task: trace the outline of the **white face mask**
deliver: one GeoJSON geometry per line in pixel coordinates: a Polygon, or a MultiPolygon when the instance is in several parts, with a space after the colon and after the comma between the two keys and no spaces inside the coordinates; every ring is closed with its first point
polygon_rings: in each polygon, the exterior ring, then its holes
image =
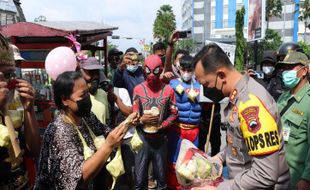
{"type": "Polygon", "coordinates": [[[189,72],[182,72],[181,75],[182,80],[185,82],[187,82],[191,80],[193,74],[191,73],[193,72],[187,73],[189,72]]]}
{"type": "Polygon", "coordinates": [[[275,69],[273,66],[263,66],[262,71],[263,69],[263,72],[267,75],[272,75],[275,69]]]}

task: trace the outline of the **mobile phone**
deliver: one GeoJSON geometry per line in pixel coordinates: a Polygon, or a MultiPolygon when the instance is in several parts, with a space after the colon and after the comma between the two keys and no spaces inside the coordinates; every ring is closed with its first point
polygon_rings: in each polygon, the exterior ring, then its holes
{"type": "Polygon", "coordinates": [[[191,32],[190,30],[186,31],[179,31],[178,33],[178,37],[181,38],[188,38],[190,36],[191,32]]]}
{"type": "Polygon", "coordinates": [[[260,79],[264,79],[264,73],[262,72],[257,72],[256,70],[255,74],[256,78],[260,79]]]}
{"type": "Polygon", "coordinates": [[[15,89],[17,84],[17,80],[15,79],[13,79],[9,81],[7,85],[7,87],[10,91],[11,90],[15,89]]]}

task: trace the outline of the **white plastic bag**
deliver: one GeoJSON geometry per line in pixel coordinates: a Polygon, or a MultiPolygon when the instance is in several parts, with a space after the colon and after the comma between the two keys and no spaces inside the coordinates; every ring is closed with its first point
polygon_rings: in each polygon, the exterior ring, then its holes
{"type": "Polygon", "coordinates": [[[181,143],[180,152],[177,160],[176,167],[176,175],[179,183],[183,189],[189,189],[195,187],[203,187],[204,185],[217,186],[223,179],[221,178],[223,166],[219,161],[214,160],[205,153],[201,151],[190,141],[184,138],[181,143]]]}

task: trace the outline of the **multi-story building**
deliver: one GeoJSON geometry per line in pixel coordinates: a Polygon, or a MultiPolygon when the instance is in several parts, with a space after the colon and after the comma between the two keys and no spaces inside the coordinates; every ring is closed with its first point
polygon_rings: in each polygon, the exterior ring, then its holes
{"type": "MultiPolygon", "coordinates": [[[[245,25],[244,32],[246,38],[247,36],[248,10],[248,0],[183,0],[182,12],[183,24],[183,29],[192,29],[193,37],[197,44],[202,44],[203,46],[205,40],[219,41],[223,42],[234,43],[235,39],[235,25],[236,11],[243,6],[245,7],[245,17],[244,21],[245,25]]],[[[277,31],[285,42],[290,41],[297,41],[303,39],[304,34],[308,38],[308,42],[310,42],[310,31],[304,32],[304,24],[298,20],[298,8],[299,0],[282,0],[283,6],[282,16],[280,18],[276,17],[270,18],[269,24],[269,28],[277,31]]]]}
{"type": "Polygon", "coordinates": [[[0,25],[13,24],[13,23],[26,21],[25,17],[22,10],[20,6],[20,0],[0,0],[0,25]]]}
{"type": "Polygon", "coordinates": [[[210,38],[210,27],[211,23],[210,16],[210,9],[207,8],[210,7],[210,0],[183,0],[182,5],[182,18],[183,22],[182,27],[183,30],[191,30],[192,32],[192,37],[197,44],[198,48],[204,45],[204,41],[210,38]]]}

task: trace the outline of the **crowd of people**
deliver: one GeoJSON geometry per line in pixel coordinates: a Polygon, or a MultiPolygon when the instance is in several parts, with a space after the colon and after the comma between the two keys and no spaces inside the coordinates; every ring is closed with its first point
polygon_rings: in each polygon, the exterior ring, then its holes
{"type": "Polygon", "coordinates": [[[201,151],[205,150],[210,121],[213,121],[210,140],[211,146],[210,156],[221,163],[227,168],[228,176],[216,186],[197,187],[192,189],[239,190],[243,189],[310,190],[310,104],[309,59],[296,43],[283,43],[277,52],[269,50],[264,53],[261,64],[263,78],[254,69],[238,72],[223,50],[216,44],[210,43],[193,56],[186,50],[174,50],[174,45],[178,40],[178,32],[174,32],[169,39],[167,48],[161,41],[153,45],[153,53],[144,59],[136,48],[128,48],[124,53],[113,47],[108,53],[109,68],[104,68],[94,56],[79,61],[77,70],[61,73],[53,83],[54,102],[58,109],[58,113],[46,129],[44,135],[40,137],[34,106],[35,89],[24,79],[17,79],[15,75],[17,53],[6,39],[1,35],[0,42],[0,189],[10,190],[17,189],[111,189],[113,179],[106,167],[120,150],[124,172],[116,178],[114,189],[182,189],[176,174],[176,164],[183,138],[189,140],[201,151]],[[29,179],[29,167],[26,163],[28,158],[36,163],[36,176],[34,180],[29,179]],[[221,129],[225,130],[227,142],[221,142],[221,129]],[[211,101],[201,102],[201,96],[207,97],[211,101]],[[108,76],[103,75],[102,69],[108,69],[108,76]],[[133,149],[133,141],[141,143],[133,149]],[[221,143],[228,144],[220,151],[221,143]],[[220,102],[227,97],[227,102],[220,102]]]}

